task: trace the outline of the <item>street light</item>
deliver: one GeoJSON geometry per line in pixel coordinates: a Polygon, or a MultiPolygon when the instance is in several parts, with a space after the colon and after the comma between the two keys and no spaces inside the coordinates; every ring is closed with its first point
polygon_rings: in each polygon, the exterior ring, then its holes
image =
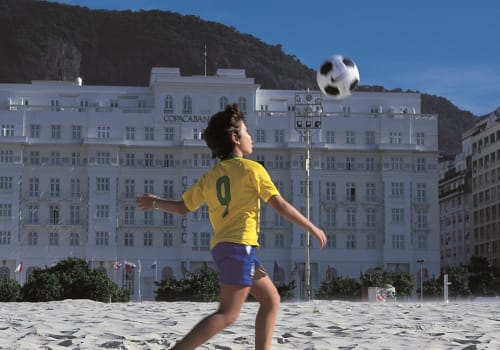
{"type": "Polygon", "coordinates": [[[421,304],[423,304],[423,264],[425,261],[424,259],[420,259],[416,261],[416,262],[420,264],[420,288],[421,300],[421,304]]]}
{"type": "MultiPolygon", "coordinates": [[[[310,221],[310,171],[311,149],[311,129],[315,129],[319,130],[321,128],[322,102],[321,94],[314,94],[308,90],[304,93],[297,93],[295,96],[295,103],[294,107],[295,117],[295,128],[306,141],[305,171],[306,179],[306,186],[305,190],[306,200],[306,216],[310,221]]],[[[305,276],[305,299],[309,302],[311,298],[310,275],[310,232],[306,231],[305,276]]]]}

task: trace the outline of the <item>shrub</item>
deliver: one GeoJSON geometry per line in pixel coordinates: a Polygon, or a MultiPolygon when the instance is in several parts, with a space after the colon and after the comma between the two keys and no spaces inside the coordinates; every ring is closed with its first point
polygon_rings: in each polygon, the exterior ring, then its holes
{"type": "Polygon", "coordinates": [[[364,274],[362,277],[362,283],[364,287],[380,287],[386,284],[390,284],[395,287],[397,296],[411,296],[413,293],[415,287],[414,283],[415,283],[412,275],[406,272],[393,272],[384,271],[368,274],[364,274]]]}
{"type": "Polygon", "coordinates": [[[113,282],[102,272],[98,270],[91,270],[86,261],[76,258],[68,258],[49,268],[38,268],[34,269],[29,279],[23,286],[21,290],[22,300],[31,302],[61,300],[66,299],[89,299],[104,302],[113,301],[113,302],[130,300],[127,292],[119,287],[113,282]]]}
{"type": "Polygon", "coordinates": [[[326,299],[355,300],[359,300],[361,295],[361,284],[355,279],[347,277],[339,277],[332,281],[323,281],[319,289],[316,293],[316,299],[326,299]]]}
{"type": "Polygon", "coordinates": [[[293,279],[290,283],[286,284],[277,285],[276,287],[280,296],[281,300],[288,300],[294,298],[294,291],[296,287],[296,283],[293,279]]]}
{"type": "Polygon", "coordinates": [[[0,302],[12,302],[19,301],[21,296],[21,288],[18,282],[12,279],[0,279],[0,302]]]}
{"type": "Polygon", "coordinates": [[[196,301],[209,302],[219,300],[219,286],[217,273],[205,267],[197,272],[187,274],[187,278],[182,280],[171,279],[163,280],[160,282],[154,282],[159,287],[156,291],[156,301],[196,301]]]}

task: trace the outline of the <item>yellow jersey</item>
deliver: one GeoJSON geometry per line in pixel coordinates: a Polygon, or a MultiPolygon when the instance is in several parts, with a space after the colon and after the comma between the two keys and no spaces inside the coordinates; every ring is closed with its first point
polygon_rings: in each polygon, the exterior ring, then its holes
{"type": "Polygon", "coordinates": [[[182,195],[185,206],[191,211],[197,210],[203,203],[207,203],[210,221],[214,231],[211,241],[211,249],[221,242],[241,243],[245,245],[258,246],[258,238],[260,222],[260,198],[266,202],[274,195],[280,194],[265,168],[258,162],[239,157],[235,157],[221,161],[208,171],[191,187],[182,195]]]}

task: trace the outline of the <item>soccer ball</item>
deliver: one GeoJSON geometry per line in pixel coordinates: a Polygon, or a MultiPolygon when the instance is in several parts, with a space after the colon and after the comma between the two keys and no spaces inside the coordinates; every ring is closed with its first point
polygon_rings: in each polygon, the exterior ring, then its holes
{"type": "Polygon", "coordinates": [[[360,80],[359,70],[353,60],[341,55],[332,55],[322,64],[317,72],[316,80],[319,88],[326,97],[337,100],[342,99],[350,95],[352,91],[356,88],[360,80]]]}

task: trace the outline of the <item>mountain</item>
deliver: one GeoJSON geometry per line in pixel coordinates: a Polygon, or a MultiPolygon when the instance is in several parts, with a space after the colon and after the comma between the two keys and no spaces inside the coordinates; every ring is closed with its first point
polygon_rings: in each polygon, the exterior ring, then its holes
{"type": "MultiPolygon", "coordinates": [[[[269,45],[251,35],[238,32],[235,28],[204,20],[194,16],[184,16],[170,11],[121,11],[93,10],[83,7],[36,0],[0,0],[0,33],[3,39],[0,43],[0,83],[28,83],[34,80],[72,80],[82,76],[86,84],[148,86],[151,67],[180,67],[182,75],[199,75],[205,73],[204,54],[206,45],[206,73],[211,76],[219,68],[243,68],[261,87],[269,89],[295,89],[316,88],[315,71],[301,63],[297,56],[284,53],[281,45],[269,45]]],[[[472,113],[460,110],[445,98],[424,94],[422,96],[422,112],[439,114],[439,148],[444,153],[453,154],[461,151],[461,133],[471,127],[476,119],[472,113]]],[[[381,86],[360,86],[361,91],[387,91],[381,86]]]]}

